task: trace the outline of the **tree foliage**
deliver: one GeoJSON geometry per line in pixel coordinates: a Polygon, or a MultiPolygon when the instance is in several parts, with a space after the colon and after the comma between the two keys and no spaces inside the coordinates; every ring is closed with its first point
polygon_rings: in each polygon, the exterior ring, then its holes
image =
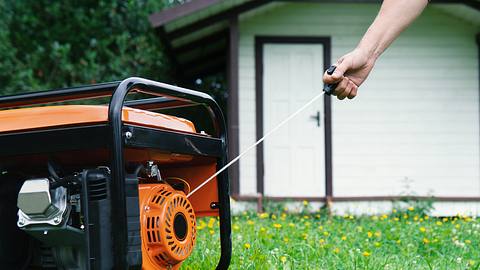
{"type": "Polygon", "coordinates": [[[101,82],[118,80],[132,76],[139,76],[168,82],[169,74],[169,66],[160,41],[148,21],[148,15],[178,1],[149,1],[145,0],[115,1],[102,0],[72,1],[62,1],[34,0],[28,1],[0,0],[0,9],[3,13],[0,17],[0,95],[37,90],[41,90],[101,82]]]}

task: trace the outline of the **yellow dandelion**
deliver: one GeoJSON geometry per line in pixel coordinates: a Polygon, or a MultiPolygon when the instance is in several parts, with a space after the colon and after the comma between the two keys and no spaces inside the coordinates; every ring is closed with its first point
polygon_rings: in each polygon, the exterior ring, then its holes
{"type": "Polygon", "coordinates": [[[308,215],[304,215],[303,218],[305,219],[309,219],[309,216],[308,215]]]}
{"type": "Polygon", "coordinates": [[[410,211],[414,211],[415,210],[414,207],[410,206],[411,207],[408,207],[409,212],[410,211]]]}
{"type": "Polygon", "coordinates": [[[288,226],[293,228],[294,226],[295,228],[295,224],[293,223],[289,223],[288,226]]]}
{"type": "Polygon", "coordinates": [[[421,227],[418,229],[422,232],[426,232],[426,228],[425,227],[421,227]]]}
{"type": "Polygon", "coordinates": [[[325,228],[322,226],[320,226],[317,228],[321,231],[325,228]]]}
{"type": "Polygon", "coordinates": [[[288,237],[284,237],[283,240],[286,244],[287,243],[289,242],[289,238],[288,237]]]}
{"type": "Polygon", "coordinates": [[[303,200],[303,205],[306,206],[310,203],[306,200],[303,200]]]}
{"type": "Polygon", "coordinates": [[[381,245],[381,243],[377,242],[375,242],[374,245],[376,247],[380,247],[381,245]]]}
{"type": "Polygon", "coordinates": [[[424,218],[425,220],[429,220],[429,216],[427,215],[425,215],[424,218]]]}
{"type": "Polygon", "coordinates": [[[236,224],[234,224],[232,227],[234,231],[237,231],[241,228],[236,224]]]}
{"type": "Polygon", "coordinates": [[[397,210],[395,209],[392,210],[393,213],[397,213],[397,210]]]}
{"type": "Polygon", "coordinates": [[[367,233],[368,238],[371,238],[373,235],[373,233],[369,231],[367,233]]]}
{"type": "Polygon", "coordinates": [[[321,238],[320,240],[319,238],[319,242],[321,245],[325,243],[325,240],[321,238]]]}
{"type": "Polygon", "coordinates": [[[388,218],[388,215],[384,214],[381,216],[382,221],[383,220],[384,220],[388,218]]]}
{"type": "Polygon", "coordinates": [[[303,232],[302,237],[304,240],[307,240],[308,236],[308,234],[304,233],[303,232]]]}
{"type": "Polygon", "coordinates": [[[328,231],[324,231],[323,234],[325,236],[329,236],[329,232],[328,231]]]}
{"type": "Polygon", "coordinates": [[[249,225],[253,225],[256,223],[254,221],[250,220],[248,220],[247,223],[249,225]]]}
{"type": "Polygon", "coordinates": [[[215,221],[217,221],[213,218],[210,218],[209,222],[208,220],[208,226],[209,228],[213,228],[213,225],[215,225],[215,221]]]}
{"type": "Polygon", "coordinates": [[[274,221],[276,218],[277,218],[275,214],[272,214],[271,217],[274,221]]]}
{"type": "Polygon", "coordinates": [[[310,222],[306,222],[305,225],[307,227],[308,227],[312,224],[310,222]]]}
{"type": "Polygon", "coordinates": [[[460,224],[456,224],[455,227],[456,229],[460,229],[461,225],[460,227],[460,224]]]}
{"type": "Polygon", "coordinates": [[[214,230],[209,230],[210,235],[212,235],[216,232],[214,230]]]}
{"type": "Polygon", "coordinates": [[[334,248],[333,252],[337,254],[341,251],[340,250],[337,246],[336,248],[334,248]]]}
{"type": "Polygon", "coordinates": [[[286,263],[287,259],[286,256],[282,256],[281,255],[280,260],[282,263],[286,263]]]}
{"type": "Polygon", "coordinates": [[[468,263],[470,266],[474,266],[475,265],[475,261],[473,260],[469,260],[468,263]]]}
{"type": "Polygon", "coordinates": [[[409,216],[406,214],[404,214],[403,217],[404,219],[408,219],[409,216]]]}
{"type": "Polygon", "coordinates": [[[346,241],[347,239],[347,237],[346,236],[342,236],[341,239],[342,241],[346,241]]]}
{"type": "Polygon", "coordinates": [[[262,213],[258,216],[262,219],[264,219],[269,217],[269,214],[267,213],[262,213]]]}
{"type": "Polygon", "coordinates": [[[471,244],[471,240],[467,240],[469,239],[465,240],[466,245],[467,244],[471,244]]]}
{"type": "Polygon", "coordinates": [[[278,223],[274,223],[273,226],[273,227],[278,229],[282,227],[282,225],[278,223]]]}
{"type": "Polygon", "coordinates": [[[400,220],[398,219],[400,218],[396,217],[395,216],[394,221],[398,221],[397,222],[400,220]]]}
{"type": "Polygon", "coordinates": [[[444,222],[448,222],[448,218],[445,217],[441,220],[444,222]]]}
{"type": "Polygon", "coordinates": [[[418,215],[417,215],[416,216],[415,215],[413,219],[415,220],[413,221],[418,221],[419,219],[418,215]]]}
{"type": "Polygon", "coordinates": [[[201,219],[199,225],[197,225],[197,230],[202,230],[208,225],[202,220],[201,219]]]}
{"type": "Polygon", "coordinates": [[[248,243],[245,243],[244,246],[245,249],[250,249],[251,247],[252,246],[248,243]]]}
{"type": "Polygon", "coordinates": [[[399,239],[395,242],[398,244],[402,243],[401,242],[401,240],[399,239]]]}
{"type": "Polygon", "coordinates": [[[372,254],[370,252],[366,251],[365,251],[361,254],[365,257],[368,257],[372,254]]]}
{"type": "Polygon", "coordinates": [[[423,243],[425,244],[429,244],[430,243],[429,239],[425,238],[423,238],[423,243]]]}
{"type": "Polygon", "coordinates": [[[436,225],[440,226],[444,224],[440,221],[438,221],[437,220],[436,225]]]}
{"type": "Polygon", "coordinates": [[[377,231],[373,234],[377,237],[381,237],[381,232],[379,231],[377,231]]]}
{"type": "Polygon", "coordinates": [[[265,232],[267,230],[263,227],[261,227],[260,230],[261,233],[265,232]]]}

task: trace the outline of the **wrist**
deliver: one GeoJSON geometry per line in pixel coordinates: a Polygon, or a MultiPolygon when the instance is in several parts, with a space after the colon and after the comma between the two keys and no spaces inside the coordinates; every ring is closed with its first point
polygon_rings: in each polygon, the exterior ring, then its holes
{"type": "Polygon", "coordinates": [[[380,54],[376,52],[375,48],[362,47],[359,43],[359,46],[356,47],[354,51],[356,51],[356,55],[359,56],[358,60],[359,60],[358,64],[362,66],[373,66],[380,55],[380,54]]]}
{"type": "Polygon", "coordinates": [[[374,62],[380,57],[381,53],[382,52],[378,50],[378,46],[372,44],[368,45],[362,44],[362,41],[356,48],[355,50],[357,50],[365,57],[367,61],[365,62],[374,62]]]}

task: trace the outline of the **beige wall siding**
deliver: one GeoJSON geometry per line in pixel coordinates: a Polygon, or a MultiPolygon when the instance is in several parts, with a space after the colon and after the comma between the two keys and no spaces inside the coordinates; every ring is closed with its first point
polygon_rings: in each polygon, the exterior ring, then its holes
{"type": "MultiPolygon", "coordinates": [[[[358,98],[345,102],[334,100],[332,105],[333,162],[334,196],[393,195],[412,193],[418,195],[461,196],[480,196],[478,61],[475,34],[480,31],[480,27],[454,17],[445,12],[446,8],[439,9],[434,6],[428,8],[419,20],[408,29],[380,59],[370,77],[362,87],[358,98]]],[[[254,35],[266,35],[328,36],[332,37],[332,62],[355,46],[375,16],[379,6],[374,4],[343,4],[281,3],[246,15],[240,22],[239,96],[240,114],[240,150],[244,149],[255,141],[255,92],[254,35]]],[[[240,194],[256,194],[256,160],[254,151],[240,161],[240,194]]]]}

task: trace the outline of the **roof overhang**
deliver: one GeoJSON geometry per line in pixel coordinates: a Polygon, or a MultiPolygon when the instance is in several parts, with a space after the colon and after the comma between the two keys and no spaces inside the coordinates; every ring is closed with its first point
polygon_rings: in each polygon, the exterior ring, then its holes
{"type": "MultiPolygon", "coordinates": [[[[287,0],[192,0],[182,4],[150,15],[149,19],[151,24],[156,30],[165,46],[166,52],[175,67],[175,74],[178,80],[184,81],[194,79],[226,70],[230,23],[237,19],[239,15],[249,11],[274,2],[289,2],[287,0]]],[[[480,12],[480,0],[432,0],[432,3],[457,4],[462,4],[474,11],[480,12]]],[[[381,0],[299,0],[303,1],[325,3],[381,3],[381,0]]]]}

